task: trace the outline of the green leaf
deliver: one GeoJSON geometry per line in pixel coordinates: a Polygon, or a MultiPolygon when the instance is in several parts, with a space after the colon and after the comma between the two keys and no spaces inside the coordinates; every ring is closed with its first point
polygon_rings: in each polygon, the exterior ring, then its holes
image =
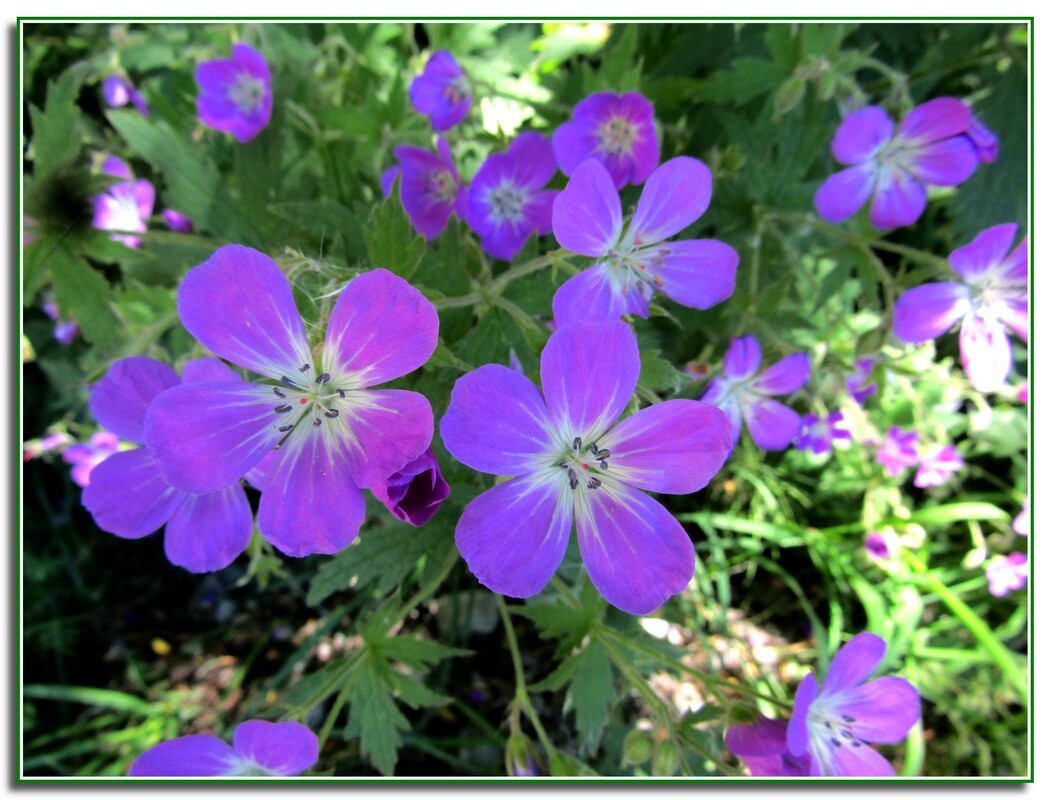
{"type": "Polygon", "coordinates": [[[838,49],[839,45],[846,36],[858,26],[836,23],[809,23],[801,27],[801,41],[804,58],[813,58],[830,56],[838,49]]]}
{"type": "Polygon", "coordinates": [[[1010,518],[1008,514],[1000,508],[989,503],[981,502],[963,502],[925,508],[913,511],[908,521],[922,525],[945,525],[960,521],[975,520],[994,520],[1005,521],[1010,518]]]}
{"type": "Polygon", "coordinates": [[[641,368],[639,384],[657,391],[671,390],[676,391],[687,381],[686,376],[670,362],[660,357],[660,350],[645,350],[640,353],[641,361],[641,368]]]}
{"type": "Polygon", "coordinates": [[[384,268],[407,280],[411,278],[422,258],[426,247],[425,239],[416,232],[401,205],[399,192],[400,176],[389,197],[375,207],[369,221],[363,228],[363,234],[371,265],[384,268]]]}
{"type": "Polygon", "coordinates": [[[408,635],[401,635],[370,642],[374,649],[388,659],[400,662],[416,670],[424,670],[429,666],[451,657],[470,654],[470,651],[445,645],[432,639],[423,639],[408,635]]]}
{"type": "Polygon", "coordinates": [[[745,57],[733,61],[728,69],[716,72],[704,81],[698,92],[699,99],[716,103],[729,103],[740,107],[765,92],[774,90],[788,75],[787,71],[781,66],[772,62],[760,59],[745,57]]]}
{"type": "Polygon", "coordinates": [[[39,699],[77,703],[99,707],[103,707],[148,717],[152,717],[157,710],[154,706],[136,697],[117,691],[89,687],[37,684],[26,684],[21,691],[25,699],[39,699]]]}
{"type": "Polygon", "coordinates": [[[574,657],[577,667],[571,678],[564,708],[565,712],[574,711],[576,728],[581,738],[582,751],[592,755],[596,753],[609,718],[609,710],[618,698],[613,683],[613,669],[608,654],[601,646],[591,645],[574,657]]]}
{"type": "Polygon", "coordinates": [[[415,709],[422,707],[440,707],[452,703],[452,698],[434,691],[426,687],[415,678],[396,672],[392,671],[388,676],[388,681],[400,701],[415,709]]]}
{"type": "Polygon", "coordinates": [[[80,130],[81,124],[81,115],[75,104],[84,76],[84,67],[75,65],[62,74],[56,81],[49,82],[44,111],[31,106],[29,110],[32,124],[34,173],[37,180],[42,180],[57,169],[70,163],[78,156],[81,144],[80,130]]]}
{"type": "Polygon", "coordinates": [[[361,751],[382,774],[392,775],[397,758],[397,750],[401,742],[399,731],[408,731],[411,726],[392,698],[389,687],[384,680],[383,669],[389,669],[381,659],[366,658],[357,671],[358,675],[350,694],[351,711],[345,731],[346,738],[359,737],[361,742],[361,751]]]}
{"type": "Polygon", "coordinates": [[[54,243],[51,239],[41,239],[33,242],[22,249],[23,257],[23,304],[28,306],[45,283],[48,275],[47,265],[48,261],[47,256],[52,250],[54,243]]]}
{"type": "Polygon", "coordinates": [[[109,285],[103,277],[69,249],[64,243],[54,248],[48,259],[56,301],[64,313],[77,320],[85,339],[105,351],[114,349],[120,342],[120,328],[118,320],[110,304],[112,293],[109,285]]]}
{"type": "Polygon", "coordinates": [[[580,643],[589,632],[594,622],[601,619],[607,606],[604,600],[595,592],[593,597],[589,594],[582,592],[582,602],[579,606],[561,602],[545,602],[529,601],[529,605],[513,608],[514,613],[524,616],[533,621],[537,626],[540,636],[547,639],[562,638],[557,655],[565,655],[580,643]]]}

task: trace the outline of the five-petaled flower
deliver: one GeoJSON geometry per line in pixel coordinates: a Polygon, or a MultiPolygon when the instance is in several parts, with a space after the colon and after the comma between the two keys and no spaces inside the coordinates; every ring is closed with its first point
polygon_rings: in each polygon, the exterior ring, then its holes
{"type": "Polygon", "coordinates": [[[273,102],[270,71],[264,56],[245,43],[233,44],[231,58],[203,62],[196,67],[195,76],[200,92],[197,101],[198,115],[204,124],[214,129],[232,134],[239,142],[249,142],[270,122],[273,102]]]}
{"type": "Polygon", "coordinates": [[[919,463],[920,458],[917,448],[919,441],[919,434],[914,431],[906,431],[897,426],[892,426],[889,430],[881,443],[876,455],[876,461],[885,467],[889,476],[894,477],[898,475],[906,469],[919,463]]]}
{"type": "Polygon", "coordinates": [[[682,494],[702,489],[722,465],[731,449],[730,426],[725,414],[712,406],[687,400],[670,400],[647,408],[617,424],[634,391],[640,372],[640,351],[630,328],[620,321],[609,323],[576,323],[558,328],[542,350],[540,368],[543,395],[527,377],[504,365],[488,364],[460,378],[453,388],[450,406],[440,425],[442,439],[453,456],[477,471],[513,477],[484,492],[468,504],[456,528],[456,542],[468,565],[484,586],[515,598],[533,596],[545,586],[563,559],[574,521],[584,565],[598,591],[613,605],[632,614],[647,614],[687,586],[694,573],[694,549],[690,538],[668,510],[642,491],[682,494]]]}
{"type": "Polygon", "coordinates": [[[232,746],[214,735],[198,734],[181,737],[157,744],[144,752],[131,764],[129,777],[214,777],[295,776],[312,767],[318,761],[318,738],[308,727],[293,721],[276,723],[259,720],[251,720],[240,724],[234,731],[232,746]]]}
{"type": "Polygon", "coordinates": [[[252,471],[252,482],[262,490],[257,522],[262,536],[281,551],[292,556],[338,552],[355,539],[366,512],[362,489],[384,481],[422,454],[432,442],[433,418],[429,401],[417,392],[370,388],[411,372],[425,363],[437,345],[438,317],[433,305],[415,288],[386,270],[378,269],[356,276],[341,292],[330,315],[318,366],[285,274],[269,257],[249,248],[229,244],[187,274],[178,292],[178,310],[185,328],[215,354],[270,379],[270,383],[196,382],[168,389],[151,404],[146,420],[146,441],[155,452],[166,479],[175,487],[195,494],[216,491],[252,471]]]}
{"type": "Polygon", "coordinates": [[[468,188],[465,215],[468,225],[480,236],[483,250],[492,257],[510,262],[534,231],[540,235],[550,233],[552,225],[552,205],[557,191],[543,189],[557,170],[550,142],[539,133],[527,132],[515,137],[506,152],[492,154],[484,162],[468,188]]]}
{"type": "Polygon", "coordinates": [[[986,567],[985,572],[991,594],[998,597],[1004,597],[1012,591],[1022,589],[1027,581],[1029,569],[1027,554],[1019,552],[1015,552],[1006,556],[998,555],[991,558],[986,567]]]}
{"type": "Polygon", "coordinates": [[[429,59],[422,73],[414,78],[409,87],[409,94],[412,105],[419,112],[429,117],[434,130],[440,132],[448,130],[461,122],[470,111],[472,99],[467,75],[453,56],[448,51],[437,51],[429,59]]]}
{"type": "Polygon", "coordinates": [[[607,169],[596,159],[588,159],[575,169],[565,190],[553,201],[553,228],[556,241],[571,251],[600,259],[599,263],[571,278],[556,293],[552,302],[556,325],[572,320],[611,321],[629,312],[647,318],[650,298],[658,290],[681,304],[704,310],[727,299],[733,293],[738,255],[728,244],[712,239],[665,242],[704,214],[711,197],[711,173],[701,161],[681,156],[661,165],[647,180],[634,215],[625,229],[619,196],[607,169]]]}
{"type": "Polygon", "coordinates": [[[918,220],[926,206],[928,186],[956,186],[971,176],[977,167],[980,152],[983,160],[989,159],[988,131],[977,125],[968,106],[958,99],[943,97],[920,104],[907,115],[895,132],[892,120],[881,107],[870,106],[848,115],[838,129],[832,143],[833,157],[848,168],[834,174],[822,184],[815,197],[815,205],[821,217],[832,222],[841,222],[854,215],[871,196],[870,220],[875,228],[885,230],[912,224],[918,220]]]}
{"type": "Polygon", "coordinates": [[[826,417],[819,416],[812,413],[804,415],[796,447],[802,450],[809,450],[818,455],[826,453],[832,450],[834,440],[851,440],[850,431],[845,428],[838,427],[845,417],[841,411],[834,411],[826,417]]]}
{"type": "Polygon", "coordinates": [[[920,699],[918,691],[910,682],[900,677],[886,676],[865,682],[881,661],[886,651],[886,642],[874,633],[862,632],[845,644],[831,662],[824,684],[820,688],[813,674],[808,674],[797,689],[793,712],[787,729],[787,752],[797,760],[809,756],[810,776],[894,776],[894,770],[888,761],[867,743],[885,744],[901,741],[920,718],[920,699]]]}
{"type": "MultiPolygon", "coordinates": [[[[111,186],[105,192],[93,198],[94,210],[93,227],[102,230],[146,232],[147,228],[146,222],[152,213],[155,199],[155,189],[151,182],[145,179],[135,180],[127,164],[115,156],[109,156],[100,169],[104,173],[124,180],[111,186]]],[[[140,237],[124,233],[113,233],[111,238],[133,248],[138,248],[142,242],[140,237]]]]}
{"type": "Polygon", "coordinates": [[[992,392],[1004,385],[1011,370],[1013,355],[1007,333],[1008,327],[1027,342],[1029,333],[1028,272],[1028,241],[1027,236],[1011,251],[1017,225],[1003,224],[983,231],[970,243],[950,253],[948,260],[951,267],[964,281],[926,284],[908,290],[901,295],[894,308],[894,333],[907,343],[920,343],[940,336],[961,319],[960,348],[964,369],[973,386],[980,392],[992,392]]]}
{"type": "Polygon", "coordinates": [[[920,458],[919,466],[914,479],[914,485],[919,488],[939,486],[945,483],[951,475],[963,467],[963,460],[956,448],[950,444],[932,450],[920,458]]]}
{"type": "MultiPolygon", "coordinates": [[[[213,492],[196,494],[178,490],[167,483],[154,456],[147,446],[112,454],[94,468],[81,500],[100,528],[125,539],[139,539],[166,525],[164,548],[169,561],[192,572],[214,571],[228,566],[248,545],[252,530],[252,510],[237,478],[213,492]]],[[[114,362],[101,380],[93,386],[88,404],[97,422],[127,441],[141,444],[145,441],[144,426],[149,405],[164,391],[181,383],[173,367],[151,358],[136,356],[114,362]]],[[[240,385],[241,379],[217,359],[200,359],[184,365],[182,384],[189,385],[204,381],[240,385]]]]}
{"type": "Polygon", "coordinates": [[[571,120],[561,125],[554,133],[552,143],[559,169],[569,177],[579,165],[591,158],[599,160],[609,173],[616,188],[621,189],[627,184],[642,184],[657,167],[659,160],[659,145],[655,128],[653,107],[644,96],[636,92],[628,92],[620,95],[609,92],[601,92],[589,96],[575,106],[571,120]]]}
{"type": "Polygon", "coordinates": [[[394,148],[394,154],[400,165],[390,175],[389,182],[384,178],[384,193],[389,194],[395,176],[399,170],[401,177],[400,192],[401,202],[414,228],[428,240],[436,238],[445,227],[451,215],[463,216],[466,199],[466,189],[460,180],[447,143],[443,137],[437,137],[437,155],[425,149],[407,145],[401,145],[394,148]]]}
{"type": "Polygon", "coordinates": [[[752,335],[732,339],[724,358],[724,377],[714,378],[699,400],[718,406],[726,412],[731,422],[733,442],[738,440],[743,421],[756,445],[761,449],[778,450],[786,448],[799,432],[802,421],[797,413],[780,402],[773,400],[771,396],[790,394],[801,388],[809,380],[810,371],[809,358],[804,352],[788,355],[759,374],[762,355],[758,340],[752,335]]]}

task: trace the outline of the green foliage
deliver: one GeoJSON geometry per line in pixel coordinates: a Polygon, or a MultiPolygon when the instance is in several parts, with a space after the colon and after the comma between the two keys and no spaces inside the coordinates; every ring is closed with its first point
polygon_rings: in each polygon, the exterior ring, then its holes
{"type": "Polygon", "coordinates": [[[424,255],[425,243],[424,238],[415,232],[408,217],[402,208],[398,192],[400,176],[396,181],[389,198],[377,206],[364,230],[364,237],[371,265],[387,269],[407,280],[411,278],[424,255]]]}

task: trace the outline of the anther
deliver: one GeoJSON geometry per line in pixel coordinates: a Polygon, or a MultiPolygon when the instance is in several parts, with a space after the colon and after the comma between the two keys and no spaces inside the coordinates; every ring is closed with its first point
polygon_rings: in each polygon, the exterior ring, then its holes
{"type": "Polygon", "coordinates": [[[587,487],[590,489],[595,489],[599,487],[601,483],[596,477],[590,477],[587,483],[587,487]]]}
{"type": "Polygon", "coordinates": [[[833,738],[829,741],[836,747],[841,747],[842,743],[837,739],[833,738]]]}
{"type": "Polygon", "coordinates": [[[600,450],[593,450],[594,456],[600,460],[600,461],[604,461],[609,458],[611,454],[609,449],[602,449],[600,450]]]}
{"type": "Polygon", "coordinates": [[[338,394],[341,399],[345,399],[346,397],[345,391],[341,389],[337,389],[338,394]]]}
{"type": "Polygon", "coordinates": [[[851,746],[856,748],[860,748],[862,746],[862,742],[856,739],[855,739],[851,741],[851,746]]]}
{"type": "Polygon", "coordinates": [[[576,436],[573,441],[573,449],[578,451],[581,450],[582,444],[582,440],[580,436],[576,436]]]}
{"type": "Polygon", "coordinates": [[[843,715],[842,718],[845,722],[849,723],[853,723],[857,720],[853,717],[848,715],[843,715]]]}
{"type": "Polygon", "coordinates": [[[315,378],[315,384],[319,385],[323,384],[329,381],[331,376],[327,373],[322,373],[315,378]]]}
{"type": "Polygon", "coordinates": [[[279,427],[279,431],[284,433],[290,431],[294,426],[294,424],[290,424],[279,427]]]}
{"type": "Polygon", "coordinates": [[[276,396],[283,398],[287,397],[286,396],[279,388],[275,386],[273,390],[276,396]]]}
{"type": "Polygon", "coordinates": [[[339,411],[336,409],[329,409],[324,412],[325,416],[329,418],[335,418],[339,415],[339,411]]]}
{"type": "Polygon", "coordinates": [[[597,455],[598,451],[597,445],[594,441],[589,445],[589,449],[592,453],[593,454],[597,455]]]}
{"type": "Polygon", "coordinates": [[[305,363],[299,368],[300,373],[301,372],[305,372],[309,370],[309,364],[305,363]]]}
{"type": "Polygon", "coordinates": [[[559,467],[563,469],[567,469],[569,464],[565,461],[560,461],[558,464],[559,467]]]}
{"type": "Polygon", "coordinates": [[[604,470],[608,470],[608,464],[605,460],[601,460],[599,464],[600,468],[604,470]]]}
{"type": "Polygon", "coordinates": [[[322,420],[318,417],[314,417],[312,421],[313,426],[317,427],[321,425],[322,424],[322,420]]]}
{"type": "Polygon", "coordinates": [[[283,376],[281,379],[282,383],[287,387],[293,389],[298,389],[300,388],[296,383],[286,376],[283,376]]]}
{"type": "Polygon", "coordinates": [[[275,412],[280,413],[286,413],[292,411],[292,406],[287,404],[280,404],[282,405],[277,405],[274,409],[275,412]]]}

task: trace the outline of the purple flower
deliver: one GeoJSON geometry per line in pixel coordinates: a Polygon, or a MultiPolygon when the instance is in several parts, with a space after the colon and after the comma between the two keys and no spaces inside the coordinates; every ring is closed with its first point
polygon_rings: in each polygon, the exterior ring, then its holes
{"type": "Polygon", "coordinates": [[[978,160],[983,163],[994,163],[998,156],[998,138],[984,126],[978,118],[972,114],[972,125],[966,130],[966,135],[970,140],[976,151],[978,160]]]}
{"type": "Polygon", "coordinates": [[[438,462],[432,450],[428,448],[424,453],[382,482],[370,487],[370,491],[398,519],[419,527],[431,519],[450,492],[449,486],[441,474],[438,462]]]}
{"type": "Polygon", "coordinates": [[[401,168],[398,164],[385,169],[381,175],[381,187],[384,197],[389,197],[396,179],[400,173],[401,168]]]}
{"type": "Polygon", "coordinates": [[[1029,570],[1027,557],[1025,553],[1016,552],[1005,556],[995,556],[989,562],[986,568],[986,577],[989,583],[989,590],[992,595],[1002,598],[1012,591],[1022,589],[1026,584],[1029,570]]]}
{"type": "Polygon", "coordinates": [[[232,133],[239,142],[248,142],[269,124],[272,110],[272,98],[270,70],[263,55],[246,44],[233,44],[231,58],[203,62],[196,67],[195,76],[200,92],[197,99],[198,114],[203,124],[216,130],[232,133]]]}
{"type": "Polygon", "coordinates": [[[533,232],[543,235],[552,231],[552,203],[557,192],[543,189],[557,170],[550,142],[539,133],[525,132],[516,137],[505,153],[492,154],[484,162],[467,190],[465,217],[468,224],[481,238],[483,250],[492,257],[510,262],[533,232]]]}
{"type": "Polygon", "coordinates": [[[887,642],[872,633],[864,632],[851,639],[837,654],[829,667],[824,685],[820,687],[812,673],[806,676],[798,688],[787,734],[788,752],[797,759],[810,755],[810,776],[882,777],[895,775],[891,764],[867,743],[892,743],[901,741],[920,718],[920,697],[915,687],[903,678],[887,676],[865,683],[885,654],[887,642]]]}
{"type": "Polygon", "coordinates": [[[856,402],[861,405],[878,390],[876,384],[869,381],[875,362],[875,358],[863,358],[855,361],[855,371],[846,377],[846,386],[856,402]]]}
{"type": "Polygon", "coordinates": [[[541,353],[540,371],[543,394],[523,375],[504,365],[488,364],[460,378],[453,388],[450,406],[440,425],[442,439],[453,456],[474,470],[510,477],[468,503],[456,528],[456,542],[471,571],[485,587],[511,597],[531,597],[545,586],[562,561],[574,522],[584,565],[597,590],[616,607],[633,614],[646,614],[686,587],[694,573],[694,548],[678,520],[642,490],[675,494],[693,493],[703,487],[723,464],[731,447],[729,423],[723,413],[711,406],[686,400],[671,400],[646,408],[616,425],[634,390],[641,367],[638,346],[629,326],[619,323],[577,323],[557,328],[541,353]]]}
{"type": "Polygon", "coordinates": [[[635,212],[625,230],[619,195],[607,170],[598,160],[589,159],[576,168],[567,186],[553,202],[553,228],[557,242],[571,251],[600,259],[599,263],[571,278],[556,292],[552,304],[557,325],[573,320],[590,321],[612,321],[629,312],[647,318],[650,298],[658,290],[684,305],[705,310],[728,298],[733,292],[738,256],[731,247],[714,239],[665,242],[692,223],[706,211],[711,195],[711,173],[701,161],[681,156],[659,166],[646,183],[635,212]]]}
{"type": "Polygon", "coordinates": [[[897,554],[900,549],[900,541],[893,532],[885,531],[875,531],[869,533],[865,539],[865,548],[872,557],[876,559],[885,559],[897,554]]]}
{"type": "Polygon", "coordinates": [[[121,107],[131,102],[145,118],[149,116],[148,106],[142,96],[128,79],[113,73],[104,79],[102,85],[102,92],[105,103],[112,107],[121,107]]]}
{"type": "Polygon", "coordinates": [[[470,111],[472,101],[469,82],[465,72],[452,55],[446,51],[437,51],[428,60],[423,73],[414,78],[409,87],[409,94],[412,105],[419,112],[430,117],[433,129],[440,132],[445,131],[460,123],[470,111]]]}
{"type": "MultiPolygon", "coordinates": [[[[172,487],[164,477],[151,449],[142,447],[115,453],[94,469],[91,481],[82,494],[82,501],[100,528],[125,539],[143,538],[166,524],[164,547],[169,562],[193,572],[209,572],[227,567],[248,545],[252,530],[252,512],[242,487],[236,479],[210,493],[188,493],[172,487]]],[[[131,357],[114,362],[101,380],[93,386],[88,405],[98,422],[127,441],[142,444],[145,440],[145,421],[149,405],[165,390],[181,383],[171,366],[148,357],[131,357]]],[[[185,365],[182,384],[191,386],[202,381],[237,387],[243,383],[228,367],[214,359],[201,359],[185,365]]]]}
{"type": "MultiPolygon", "coordinates": [[[[94,210],[93,226],[99,230],[133,231],[146,232],[146,222],[152,213],[155,197],[153,184],[144,179],[135,180],[127,164],[115,156],[109,156],[102,165],[102,172],[126,180],[111,186],[103,193],[93,198],[94,210]]],[[[139,236],[114,233],[111,238],[133,248],[138,248],[142,242],[139,236]]]]}
{"type": "Polygon", "coordinates": [[[1019,513],[1014,519],[1012,523],[1013,530],[1020,536],[1028,536],[1030,532],[1030,522],[1029,499],[1028,494],[1024,500],[1022,507],[1019,513]]]}
{"type": "Polygon", "coordinates": [[[63,460],[72,465],[71,476],[74,482],[81,487],[88,487],[91,480],[91,475],[95,468],[119,450],[119,437],[106,431],[101,431],[92,435],[88,443],[79,443],[69,446],[63,453],[63,460]]]}
{"type": "Polygon", "coordinates": [[[732,725],[727,729],[726,738],[727,749],[743,761],[753,777],[792,777],[809,776],[811,772],[811,757],[805,753],[798,758],[789,752],[787,742],[788,722],[768,718],[760,714],[754,723],[732,725]]]}
{"type": "Polygon", "coordinates": [[[179,212],[172,209],[163,209],[162,215],[166,223],[172,231],[180,233],[192,233],[194,228],[193,221],[189,218],[179,212]]]}
{"type": "Polygon", "coordinates": [[[66,320],[62,320],[57,304],[52,298],[44,302],[43,307],[44,312],[50,319],[56,323],[53,335],[56,340],[63,345],[69,346],[80,331],[78,323],[74,319],[66,320]]]}
{"type": "Polygon", "coordinates": [[[214,735],[202,734],[181,737],[157,744],[140,755],[130,767],[129,777],[284,776],[298,775],[313,766],[318,761],[318,738],[310,729],[294,721],[276,723],[252,719],[239,725],[234,731],[232,747],[214,735]]]}
{"type": "Polygon", "coordinates": [[[1029,334],[1028,270],[1028,238],[1024,238],[1014,249],[1010,250],[1017,228],[1015,224],[1003,224],[983,231],[970,243],[952,252],[948,258],[950,266],[964,281],[926,284],[908,290],[901,295],[894,308],[894,332],[903,342],[920,343],[942,335],[961,319],[960,348],[964,369],[973,386],[980,392],[992,392],[1004,385],[1014,361],[1007,335],[1008,327],[1027,342],[1029,334]]]}
{"type": "MultiPolygon", "coordinates": [[[[437,143],[438,155],[417,147],[402,145],[394,148],[394,154],[399,163],[401,176],[400,193],[401,202],[415,229],[428,240],[436,238],[445,227],[452,214],[463,215],[466,198],[466,189],[460,181],[447,144],[443,137],[438,137],[437,143]]],[[[387,186],[384,190],[386,195],[391,187],[387,186]]]]}
{"type": "Polygon", "coordinates": [[[946,445],[920,459],[919,465],[914,480],[914,485],[919,488],[924,488],[932,486],[939,486],[945,483],[951,475],[961,469],[963,465],[963,460],[953,445],[946,445]]]}
{"type": "Polygon", "coordinates": [[[271,379],[269,383],[196,382],[168,389],[151,404],[146,418],[146,441],[155,453],[166,481],[185,492],[206,493],[222,489],[251,471],[251,481],[262,490],[257,523],[263,537],[284,553],[294,556],[338,552],[355,539],[366,512],[362,489],[386,480],[426,451],[433,435],[433,416],[427,399],[414,391],[370,389],[412,371],[425,363],[437,345],[438,317],[433,305],[404,280],[381,268],[355,277],[341,292],[330,315],[318,366],[285,274],[269,257],[249,248],[229,244],[188,272],[178,292],[178,310],[184,326],[201,344],[224,359],[271,379]]]}
{"type": "Polygon", "coordinates": [[[731,340],[724,359],[724,377],[713,379],[700,400],[717,406],[726,412],[731,422],[732,439],[735,444],[740,436],[742,419],[756,445],[764,450],[780,450],[786,448],[799,432],[802,422],[800,417],[796,412],[772,398],[772,396],[789,394],[801,388],[809,379],[810,368],[808,356],[804,353],[796,353],[785,357],[759,374],[762,355],[759,344],[754,336],[749,335],[731,340]]]}
{"type": "Polygon", "coordinates": [[[832,448],[833,440],[851,440],[850,431],[836,426],[843,421],[843,412],[835,411],[824,418],[811,413],[804,415],[798,441],[796,445],[798,449],[805,450],[809,449],[816,454],[828,453],[832,448]]]}
{"type": "Polygon", "coordinates": [[[876,456],[876,461],[885,466],[889,475],[893,477],[898,475],[907,468],[916,465],[919,461],[917,446],[919,439],[919,434],[915,432],[906,432],[897,426],[892,426],[881,444],[876,456]]]}
{"type": "Polygon", "coordinates": [[[657,167],[659,160],[659,148],[654,121],[654,111],[650,102],[639,93],[630,92],[620,95],[608,92],[601,92],[589,96],[575,106],[571,120],[561,125],[554,133],[552,142],[559,169],[568,176],[572,175],[580,164],[589,159],[598,159],[611,176],[616,189],[622,189],[627,183],[642,184],[657,167]]]}
{"type": "Polygon", "coordinates": [[[832,143],[832,152],[837,161],[850,166],[827,179],[816,194],[815,205],[819,214],[829,222],[841,222],[854,215],[871,196],[870,218],[875,228],[883,230],[914,224],[926,206],[927,186],[955,186],[966,180],[977,169],[978,153],[967,132],[973,131],[974,119],[967,105],[958,99],[943,97],[920,104],[908,114],[895,132],[891,119],[881,107],[870,106],[848,115],[838,129],[832,143]]]}
{"type": "Polygon", "coordinates": [[[34,440],[24,443],[22,453],[23,461],[28,461],[51,451],[64,449],[74,442],[69,435],[63,432],[55,432],[47,435],[38,440],[34,440]]]}

